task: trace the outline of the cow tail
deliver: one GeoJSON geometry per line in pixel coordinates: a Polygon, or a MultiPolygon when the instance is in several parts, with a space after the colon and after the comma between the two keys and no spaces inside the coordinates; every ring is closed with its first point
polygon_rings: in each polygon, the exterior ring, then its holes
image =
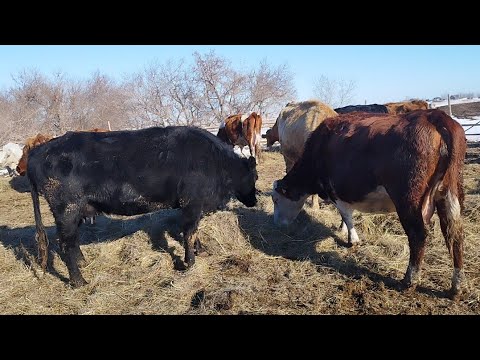
{"type": "Polygon", "coordinates": [[[48,256],[48,240],[42,220],[40,209],[39,195],[37,187],[35,183],[30,180],[31,186],[31,194],[33,203],[36,231],[35,238],[37,243],[38,249],[38,260],[43,269],[45,270],[47,266],[48,256]]]}
{"type": "Polygon", "coordinates": [[[431,110],[431,123],[435,125],[440,134],[445,145],[441,145],[440,152],[441,156],[445,154],[445,146],[446,148],[447,167],[439,189],[435,195],[435,203],[440,223],[446,246],[453,260],[454,269],[452,279],[451,295],[454,296],[460,291],[461,285],[464,280],[463,265],[463,244],[464,236],[462,216],[464,208],[463,172],[466,149],[466,140],[465,133],[461,125],[439,110],[431,110]]]}
{"type": "Polygon", "coordinates": [[[446,157],[445,169],[443,179],[443,191],[446,195],[449,190],[453,196],[457,198],[462,214],[464,209],[463,171],[466,149],[466,140],[465,133],[461,125],[440,110],[433,110],[430,122],[434,125],[441,136],[443,144],[440,148],[440,153],[441,157],[446,157]]]}

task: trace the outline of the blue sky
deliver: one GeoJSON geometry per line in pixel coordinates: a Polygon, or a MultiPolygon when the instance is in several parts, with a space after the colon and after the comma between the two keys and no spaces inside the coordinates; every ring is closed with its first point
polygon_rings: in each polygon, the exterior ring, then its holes
{"type": "Polygon", "coordinates": [[[13,85],[12,75],[24,69],[34,68],[47,75],[59,70],[74,78],[85,79],[97,70],[120,80],[122,75],[139,71],[146,65],[155,60],[162,62],[172,58],[184,58],[191,61],[194,50],[204,53],[213,48],[217,54],[230,59],[235,66],[249,67],[257,64],[264,58],[273,65],[287,63],[294,75],[299,101],[313,96],[313,80],[323,74],[330,78],[353,80],[357,83],[354,103],[380,103],[403,100],[407,97],[430,98],[449,92],[454,93],[471,91],[480,92],[480,46],[450,45],[417,45],[413,46],[393,45],[348,46],[344,45],[237,45],[213,46],[157,45],[153,46],[141,45],[70,45],[66,46],[62,45],[0,45],[0,89],[4,90],[13,85]]]}

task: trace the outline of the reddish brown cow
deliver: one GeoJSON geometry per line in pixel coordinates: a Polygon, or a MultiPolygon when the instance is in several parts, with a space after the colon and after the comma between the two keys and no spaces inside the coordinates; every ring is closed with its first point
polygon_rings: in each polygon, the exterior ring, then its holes
{"type": "Polygon", "coordinates": [[[229,116],[220,127],[217,136],[225,142],[233,146],[238,145],[242,151],[244,146],[249,146],[250,154],[256,159],[257,163],[260,156],[261,148],[261,135],[262,119],[260,115],[253,111],[249,116],[240,114],[229,116]]]}
{"type": "Polygon", "coordinates": [[[42,134],[38,133],[35,137],[28,138],[25,142],[25,144],[22,151],[23,151],[22,156],[19,161],[16,170],[20,176],[24,176],[26,172],[27,166],[28,155],[31,149],[43,143],[47,142],[53,138],[51,135],[46,134],[42,134]]]}
{"type": "Polygon", "coordinates": [[[402,114],[413,111],[418,110],[427,110],[429,107],[427,102],[422,100],[412,100],[414,101],[402,102],[390,103],[386,103],[385,106],[386,107],[389,114],[402,114]]]}
{"type": "Polygon", "coordinates": [[[453,259],[454,268],[450,295],[458,294],[463,277],[463,227],[461,214],[463,210],[464,195],[463,184],[463,171],[466,148],[465,134],[462,126],[440,110],[419,110],[402,115],[357,113],[342,114],[337,117],[326,119],[313,133],[306,143],[304,153],[283,179],[275,182],[272,197],[275,205],[274,220],[276,224],[288,225],[297,217],[308,195],[315,194],[334,203],[347,226],[350,244],[358,241],[358,236],[354,228],[352,218],[353,210],[384,213],[396,211],[408,238],[410,253],[409,265],[402,283],[409,288],[419,276],[431,218],[436,208],[447,248],[453,259]]]}

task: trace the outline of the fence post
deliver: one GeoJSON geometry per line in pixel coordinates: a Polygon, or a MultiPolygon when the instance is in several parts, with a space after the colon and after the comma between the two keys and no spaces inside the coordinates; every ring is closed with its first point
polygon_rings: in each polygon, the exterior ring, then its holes
{"type": "Polygon", "coordinates": [[[448,108],[449,116],[452,116],[451,104],[450,99],[450,94],[446,95],[448,96],[448,108]]]}

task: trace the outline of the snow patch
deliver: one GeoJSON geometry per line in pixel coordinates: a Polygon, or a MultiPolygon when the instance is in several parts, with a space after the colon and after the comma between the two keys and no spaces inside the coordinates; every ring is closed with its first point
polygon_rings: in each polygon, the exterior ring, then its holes
{"type": "Polygon", "coordinates": [[[471,119],[458,118],[452,115],[452,119],[456,120],[457,122],[461,124],[465,131],[466,136],[468,141],[476,141],[474,142],[480,141],[480,135],[474,135],[476,134],[480,134],[480,126],[472,126],[473,125],[479,124],[480,125],[480,116],[476,116],[471,119]]]}

